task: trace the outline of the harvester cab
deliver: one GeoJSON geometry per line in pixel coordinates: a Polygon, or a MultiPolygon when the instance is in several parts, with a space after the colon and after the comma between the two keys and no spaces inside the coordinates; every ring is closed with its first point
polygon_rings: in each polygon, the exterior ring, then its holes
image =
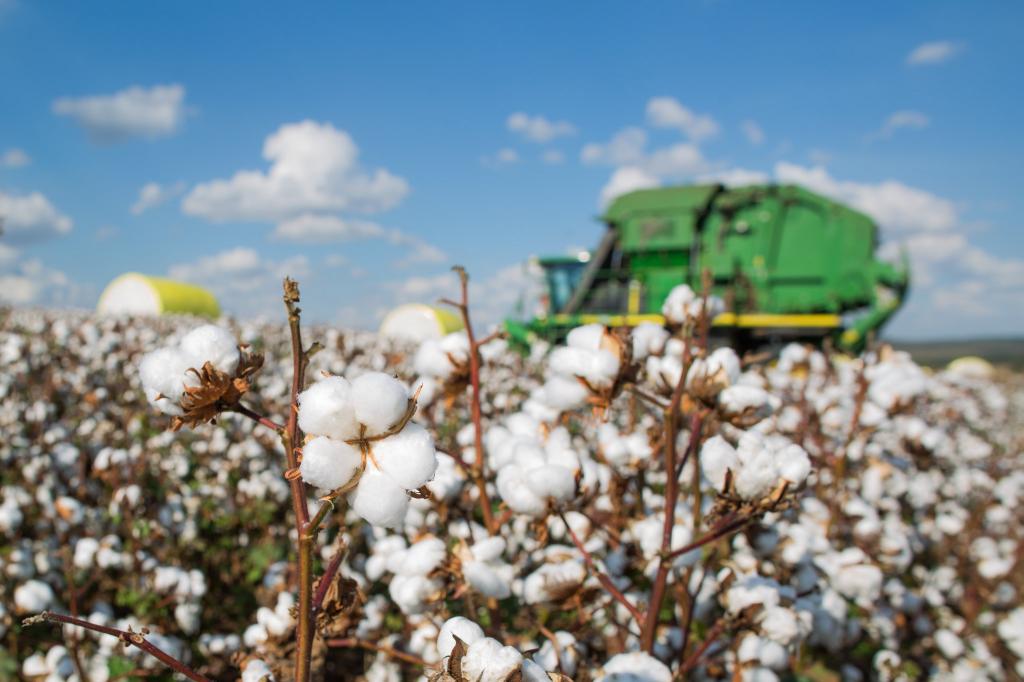
{"type": "Polygon", "coordinates": [[[898,266],[876,259],[878,229],[866,215],[796,186],[763,185],[729,189],[717,184],[640,190],[618,197],[601,217],[607,228],[597,248],[576,256],[539,259],[547,289],[542,314],[526,322],[508,321],[506,325],[513,339],[524,343],[539,337],[554,342],[575,326],[597,321],[613,327],[634,325],[644,321],[664,322],[660,308],[672,288],[685,282],[698,292],[709,275],[712,293],[724,299],[727,310],[713,320],[713,330],[741,348],[788,340],[822,340],[829,337],[843,350],[856,351],[893,316],[902,303],[910,279],[906,259],[898,266]]]}

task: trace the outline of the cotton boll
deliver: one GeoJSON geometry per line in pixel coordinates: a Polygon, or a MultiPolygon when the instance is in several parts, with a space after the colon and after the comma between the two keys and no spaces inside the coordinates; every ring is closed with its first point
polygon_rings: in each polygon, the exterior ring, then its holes
{"type": "Polygon", "coordinates": [[[800,485],[808,476],[811,466],[809,458],[805,450],[798,445],[792,444],[784,448],[776,454],[778,472],[781,477],[796,486],[800,485]]]}
{"type": "Polygon", "coordinates": [[[463,641],[468,647],[477,641],[484,638],[484,632],[478,624],[462,616],[457,616],[447,620],[442,626],[437,638],[437,648],[440,659],[450,656],[455,644],[455,636],[463,641]]]}
{"type": "Polygon", "coordinates": [[[370,465],[363,474],[357,487],[348,497],[354,512],[373,525],[394,528],[401,528],[410,502],[405,489],[384,473],[377,470],[370,465]]]}
{"type": "Polygon", "coordinates": [[[777,606],[763,609],[760,622],[761,631],[766,637],[784,646],[788,645],[797,639],[799,635],[799,627],[795,614],[789,609],[777,606]]]}
{"type": "Polygon", "coordinates": [[[953,660],[960,658],[965,653],[965,646],[961,638],[951,631],[947,629],[942,629],[935,632],[934,637],[935,643],[940,652],[948,659],[953,660]]]}
{"type": "Polygon", "coordinates": [[[438,581],[423,575],[395,575],[389,585],[389,594],[391,598],[405,614],[413,615],[422,613],[428,604],[438,598],[443,592],[442,586],[438,581]]]}
{"type": "Polygon", "coordinates": [[[755,662],[774,670],[784,670],[787,664],[788,657],[784,648],[777,642],[754,635],[748,635],[743,640],[737,653],[738,659],[743,662],[755,662]]]}
{"type": "Polygon", "coordinates": [[[409,394],[404,385],[392,376],[379,372],[370,372],[357,377],[351,384],[351,393],[357,421],[366,426],[368,435],[375,435],[386,431],[400,421],[408,409],[409,394]]]}
{"type": "Polygon", "coordinates": [[[669,322],[675,324],[682,324],[689,319],[690,306],[698,297],[688,285],[682,284],[674,287],[669,293],[662,307],[662,313],[669,322]]]}
{"type": "Polygon", "coordinates": [[[758,499],[772,491],[778,479],[778,472],[772,452],[762,448],[745,461],[744,460],[735,478],[735,489],[740,498],[752,500],[758,499]]]}
{"type": "Polygon", "coordinates": [[[506,541],[500,537],[489,537],[478,541],[472,545],[471,550],[474,559],[478,561],[490,562],[500,559],[506,548],[506,541]]]}
{"type": "Polygon", "coordinates": [[[418,541],[405,551],[397,552],[391,555],[388,562],[388,568],[392,573],[405,575],[427,575],[440,565],[447,556],[446,546],[443,541],[435,537],[427,537],[418,541]]]}
{"type": "Polygon", "coordinates": [[[144,356],[139,367],[140,377],[148,399],[156,407],[166,414],[179,415],[184,413],[178,404],[186,385],[193,386],[198,385],[198,379],[188,370],[193,366],[183,353],[171,348],[161,348],[144,356]]]}
{"type": "Polygon", "coordinates": [[[545,499],[533,493],[527,482],[526,472],[519,466],[513,464],[500,468],[496,480],[496,486],[502,499],[514,512],[536,516],[541,516],[547,511],[547,505],[545,499]]]}
{"type": "Polygon", "coordinates": [[[419,348],[414,359],[414,368],[418,374],[443,380],[449,377],[454,368],[447,354],[443,350],[439,341],[432,339],[424,342],[419,348]]]}
{"type": "Polygon", "coordinates": [[[73,558],[73,565],[80,570],[85,570],[92,567],[94,558],[100,546],[99,542],[95,538],[85,537],[77,540],[75,544],[73,558]]]}
{"type": "Polygon", "coordinates": [[[199,632],[201,609],[200,605],[195,603],[183,603],[177,605],[174,610],[175,620],[184,633],[188,635],[193,635],[199,632]]]}
{"type": "Polygon", "coordinates": [[[724,492],[726,474],[727,470],[732,470],[734,475],[738,468],[739,462],[735,449],[721,436],[716,435],[709,439],[702,445],[700,453],[700,462],[702,473],[711,483],[718,492],[724,492]]]}
{"type": "Polygon", "coordinates": [[[531,469],[527,472],[526,481],[532,492],[539,497],[549,497],[561,502],[571,499],[575,493],[575,479],[572,471],[564,467],[555,465],[545,465],[531,469]]]}
{"type": "Polygon", "coordinates": [[[244,664],[242,671],[242,675],[241,682],[275,682],[275,679],[268,665],[263,661],[259,659],[251,659],[244,664]]]}
{"type": "MultiPolygon", "coordinates": [[[[410,423],[400,432],[372,444],[373,457],[380,469],[405,490],[415,490],[425,484],[433,477],[438,465],[433,438],[428,431],[419,425],[410,423]]],[[[371,463],[367,468],[373,468],[371,463]]]]}
{"type": "Polygon", "coordinates": [[[343,486],[350,481],[361,465],[361,455],[357,449],[342,441],[324,437],[316,437],[307,442],[302,450],[302,458],[299,469],[302,478],[307,483],[323,490],[334,490],[343,486]]]}
{"type": "Polygon", "coordinates": [[[542,667],[529,659],[522,660],[521,675],[522,682],[550,682],[551,679],[542,667]]]}
{"type": "Polygon", "coordinates": [[[522,655],[515,648],[508,646],[503,646],[500,642],[488,637],[477,640],[471,644],[461,662],[462,673],[465,678],[477,682],[503,682],[520,669],[523,661],[522,655]]]}
{"type": "Polygon", "coordinates": [[[472,588],[485,596],[500,599],[507,598],[511,593],[511,582],[507,576],[500,575],[498,571],[487,563],[480,561],[471,561],[463,564],[462,569],[463,575],[472,588]]]}
{"type": "Polygon", "coordinates": [[[644,322],[632,328],[632,339],[633,361],[639,361],[654,353],[660,353],[669,337],[669,333],[663,326],[650,322],[644,322]]]}
{"type": "Polygon", "coordinates": [[[740,384],[727,387],[718,396],[718,404],[719,410],[725,419],[736,426],[750,426],[770,416],[774,410],[770,394],[761,387],[740,384]]]}
{"type": "Polygon", "coordinates": [[[577,327],[569,331],[566,338],[566,346],[581,349],[587,351],[596,351],[601,348],[603,339],[607,331],[606,327],[601,324],[594,323],[577,327]]]}
{"type": "Polygon", "coordinates": [[[351,386],[347,380],[341,377],[331,376],[318,381],[298,395],[299,407],[298,421],[301,429],[308,434],[326,436],[340,440],[352,439],[358,436],[358,424],[356,418],[351,386]]]}
{"type": "Polygon", "coordinates": [[[610,659],[601,669],[601,675],[597,677],[596,682],[672,682],[673,677],[669,668],[662,662],[646,653],[637,652],[619,654],[610,659]]]}
{"type": "Polygon", "coordinates": [[[523,586],[523,599],[529,604],[561,601],[576,592],[582,584],[586,577],[586,571],[582,564],[574,560],[569,560],[558,563],[550,563],[542,565],[525,579],[523,586]]]}
{"type": "Polygon", "coordinates": [[[231,332],[216,325],[203,325],[189,332],[180,342],[181,351],[188,360],[197,369],[202,367],[206,362],[210,362],[216,369],[230,375],[234,373],[237,368],[240,358],[237,340],[231,332]]]}
{"type": "Polygon", "coordinates": [[[560,412],[572,410],[582,406],[586,403],[588,392],[580,382],[572,378],[556,375],[549,378],[542,388],[539,398],[544,404],[560,412]]]}
{"type": "Polygon", "coordinates": [[[16,612],[20,614],[37,613],[51,608],[55,602],[55,596],[50,586],[42,581],[32,579],[18,586],[14,591],[14,602],[16,612]]]}

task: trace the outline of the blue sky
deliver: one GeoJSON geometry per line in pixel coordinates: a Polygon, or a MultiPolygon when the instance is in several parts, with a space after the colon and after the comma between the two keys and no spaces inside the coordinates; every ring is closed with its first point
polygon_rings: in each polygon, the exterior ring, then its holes
{"type": "Polygon", "coordinates": [[[60,3],[0,0],[0,211],[7,229],[0,241],[0,296],[18,304],[92,306],[106,282],[128,270],[193,279],[216,290],[228,310],[244,315],[278,313],[277,282],[285,271],[301,278],[310,315],[340,325],[372,326],[395,303],[452,294],[451,263],[469,267],[484,319],[496,319],[515,302],[527,278],[521,264],[530,256],[597,244],[602,197],[636,187],[712,178],[798,181],[873,214],[887,241],[911,246],[916,286],[889,333],[912,338],[1024,333],[1024,240],[1021,236],[1020,75],[1024,50],[1016,34],[1024,14],[1020,3],[743,3],[734,1],[658,3],[312,3],[286,10],[268,3],[60,3]]]}

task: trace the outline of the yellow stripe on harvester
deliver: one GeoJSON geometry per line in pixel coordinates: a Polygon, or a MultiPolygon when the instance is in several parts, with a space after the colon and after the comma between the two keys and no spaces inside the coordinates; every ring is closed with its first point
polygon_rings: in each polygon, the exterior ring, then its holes
{"type": "MultiPolygon", "coordinates": [[[[842,325],[841,316],[830,314],[779,314],[759,313],[745,314],[723,313],[714,318],[713,326],[732,326],[744,328],[838,328],[842,325]]],[[[635,326],[643,322],[652,322],[658,324],[665,324],[664,316],[657,314],[611,315],[592,314],[572,315],[556,314],[549,319],[556,324],[583,324],[600,323],[611,327],[626,326],[635,326]]]]}

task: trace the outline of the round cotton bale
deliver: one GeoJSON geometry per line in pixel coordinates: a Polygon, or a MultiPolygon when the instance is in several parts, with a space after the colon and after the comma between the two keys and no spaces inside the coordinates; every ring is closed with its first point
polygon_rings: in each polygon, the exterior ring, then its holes
{"type": "Polygon", "coordinates": [[[194,285],[163,278],[134,273],[127,273],[116,278],[105,288],[98,301],[97,312],[102,315],[132,315],[155,316],[165,314],[188,314],[216,319],[220,316],[220,307],[214,295],[204,288],[194,285]]]}
{"type": "Polygon", "coordinates": [[[437,339],[463,328],[461,317],[447,309],[420,304],[405,304],[391,311],[382,321],[379,332],[381,336],[389,339],[419,343],[428,339],[437,339]]]}

